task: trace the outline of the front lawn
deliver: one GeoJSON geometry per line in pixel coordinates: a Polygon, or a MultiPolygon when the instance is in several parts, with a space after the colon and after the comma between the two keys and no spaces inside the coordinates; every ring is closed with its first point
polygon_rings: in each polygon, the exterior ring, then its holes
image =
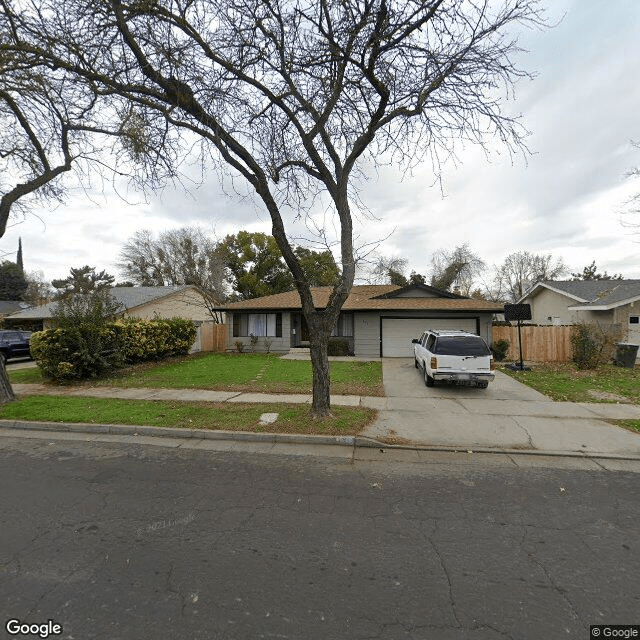
{"type": "MultiPolygon", "coordinates": [[[[285,360],[276,355],[254,354],[202,354],[153,365],[147,364],[126,368],[111,377],[98,380],[90,383],[109,386],[134,387],[189,388],[269,393],[312,393],[312,372],[310,360],[285,360]]],[[[381,362],[340,361],[331,363],[331,393],[342,395],[360,395],[379,396],[383,395],[381,362]]],[[[10,372],[11,381],[16,383],[43,382],[39,369],[24,369],[10,372]]]]}
{"type": "Polygon", "coordinates": [[[624,402],[640,404],[640,368],[628,369],[605,364],[596,370],[579,370],[572,364],[533,365],[531,371],[513,371],[502,368],[503,372],[557,401],[590,402],[624,402]]]}
{"type": "Polygon", "coordinates": [[[311,419],[309,405],[235,404],[197,402],[153,401],[50,396],[34,395],[0,406],[0,419],[60,422],[105,424],[121,424],[218,430],[322,435],[356,435],[375,419],[376,411],[366,408],[332,407],[332,416],[323,420],[311,419]],[[260,416],[265,413],[278,413],[278,418],[273,424],[260,425],[260,416]]]}

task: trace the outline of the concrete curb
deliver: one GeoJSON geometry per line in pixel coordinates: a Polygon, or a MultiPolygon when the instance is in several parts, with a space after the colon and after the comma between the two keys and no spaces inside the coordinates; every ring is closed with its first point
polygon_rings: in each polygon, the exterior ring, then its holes
{"type": "Polygon", "coordinates": [[[468,448],[462,445],[438,445],[402,444],[396,445],[388,444],[363,436],[326,436],[225,431],[210,431],[202,429],[188,429],[134,425],[79,423],[67,423],[7,420],[0,420],[0,428],[33,431],[67,432],[156,437],[247,442],[264,442],[276,444],[333,445],[347,446],[353,448],[443,452],[477,454],[497,454],[525,456],[542,456],[562,458],[598,459],[640,461],[640,455],[617,454],[608,452],[588,452],[521,449],[509,449],[486,447],[468,448]]]}
{"type": "Polygon", "coordinates": [[[137,435],[191,439],[226,440],[297,444],[339,445],[376,448],[383,446],[378,441],[361,436],[332,436],[244,432],[199,429],[159,427],[140,425],[105,424],[83,423],[68,423],[10,420],[0,420],[0,428],[4,428],[20,430],[33,430],[108,434],[117,435],[137,435]]]}

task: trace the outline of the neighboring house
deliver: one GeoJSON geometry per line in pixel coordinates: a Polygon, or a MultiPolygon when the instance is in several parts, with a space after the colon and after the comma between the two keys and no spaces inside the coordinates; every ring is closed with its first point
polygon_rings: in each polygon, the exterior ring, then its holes
{"type": "MultiPolygon", "coordinates": [[[[115,287],[110,289],[110,293],[122,307],[122,316],[143,319],[180,317],[193,320],[198,325],[212,319],[205,303],[203,295],[197,287],[190,285],[182,286],[152,287],[115,287]]],[[[5,326],[10,327],[22,327],[37,330],[50,327],[53,314],[57,303],[53,302],[41,306],[35,307],[14,313],[5,318],[5,326]]]]}
{"type": "Polygon", "coordinates": [[[584,322],[605,325],[619,325],[625,333],[624,342],[640,345],[640,280],[588,280],[586,281],[543,281],[536,284],[519,302],[531,305],[533,323],[543,325],[568,325],[584,322]]]}
{"type": "MultiPolygon", "coordinates": [[[[469,299],[425,285],[413,285],[405,287],[390,285],[355,285],[345,302],[333,334],[348,340],[351,352],[356,356],[371,357],[411,357],[413,353],[412,339],[418,337],[427,329],[461,329],[481,335],[490,345],[493,314],[505,311],[503,305],[482,300],[469,299]]],[[[309,338],[298,291],[292,291],[228,304],[221,309],[227,312],[228,335],[227,344],[231,349],[237,341],[250,345],[250,333],[259,337],[257,350],[265,350],[265,340],[271,341],[270,350],[276,352],[287,352],[292,348],[308,346],[309,338]]],[[[312,288],[315,308],[322,308],[327,303],[331,287],[312,288]]]]}
{"type": "Polygon", "coordinates": [[[25,310],[31,307],[27,302],[8,300],[10,301],[0,301],[0,320],[4,319],[7,316],[19,311],[25,310]]]}

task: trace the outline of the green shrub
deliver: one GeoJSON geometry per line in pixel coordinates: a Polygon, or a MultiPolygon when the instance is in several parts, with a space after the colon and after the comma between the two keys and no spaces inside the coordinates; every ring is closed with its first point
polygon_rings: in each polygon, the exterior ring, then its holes
{"type": "Polygon", "coordinates": [[[57,328],[35,333],[31,337],[31,353],[45,377],[59,381],[65,381],[95,378],[117,369],[124,364],[120,332],[112,325],[99,326],[84,323],[74,327],[69,326],[57,328]]]}
{"type": "Polygon", "coordinates": [[[349,341],[343,338],[330,338],[328,344],[328,356],[345,356],[349,355],[349,341]]]}
{"type": "Polygon", "coordinates": [[[499,339],[492,344],[491,350],[496,361],[502,361],[506,358],[510,345],[509,341],[505,339],[499,339]]]}
{"type": "Polygon", "coordinates": [[[196,337],[197,331],[193,321],[178,318],[171,319],[131,320],[101,324],[83,323],[75,325],[69,324],[33,334],[31,338],[31,352],[44,376],[57,381],[64,381],[88,379],[104,375],[128,363],[135,363],[187,354],[196,337]]]}
{"type": "Polygon", "coordinates": [[[572,349],[572,359],[578,369],[594,369],[610,360],[615,349],[615,344],[620,340],[622,335],[620,327],[616,325],[605,326],[594,324],[581,323],[573,327],[570,338],[572,349]]]}
{"type": "Polygon", "coordinates": [[[123,351],[123,356],[127,363],[133,363],[163,359],[168,357],[187,354],[197,335],[197,329],[192,321],[180,318],[165,319],[157,318],[152,320],[143,320],[127,319],[119,324],[122,335],[123,351]]]}

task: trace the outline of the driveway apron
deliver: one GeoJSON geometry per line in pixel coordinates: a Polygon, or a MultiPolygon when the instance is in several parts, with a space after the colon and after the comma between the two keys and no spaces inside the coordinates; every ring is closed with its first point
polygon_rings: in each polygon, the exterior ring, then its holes
{"type": "MultiPolygon", "coordinates": [[[[487,389],[438,383],[433,387],[425,387],[421,370],[415,368],[413,359],[387,358],[383,361],[383,379],[386,401],[377,421],[366,430],[365,435],[393,444],[412,444],[468,450],[490,448],[494,449],[543,451],[557,453],[606,454],[640,456],[640,435],[608,423],[601,419],[601,411],[581,403],[556,402],[501,372],[496,372],[496,377],[487,389]]],[[[640,418],[640,407],[628,406],[628,416],[640,418]]]]}

